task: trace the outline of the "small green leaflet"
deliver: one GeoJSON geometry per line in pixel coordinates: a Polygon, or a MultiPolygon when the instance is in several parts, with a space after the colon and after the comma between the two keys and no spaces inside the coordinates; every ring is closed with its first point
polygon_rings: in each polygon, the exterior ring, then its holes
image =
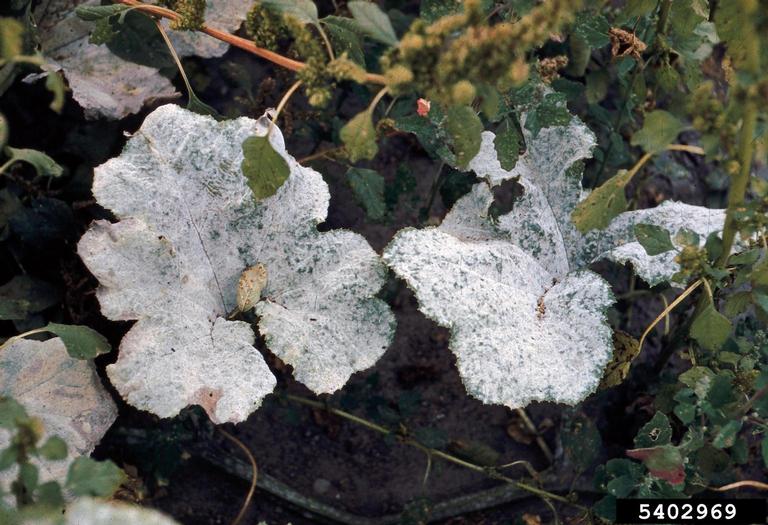
{"type": "Polygon", "coordinates": [[[36,170],[37,174],[43,176],[58,177],[63,174],[63,168],[50,157],[44,153],[33,149],[19,149],[10,147],[6,147],[5,152],[13,162],[24,162],[30,164],[36,170]]]}
{"type": "Polygon", "coordinates": [[[319,24],[317,6],[310,0],[259,0],[259,3],[268,9],[276,13],[293,17],[303,23],[319,24]]]}
{"type": "Polygon", "coordinates": [[[673,115],[663,110],[655,110],[646,115],[642,128],[635,133],[630,140],[632,145],[642,147],[645,152],[650,153],[657,153],[662,151],[675,140],[677,136],[685,127],[682,122],[673,115]]]}
{"type": "Polygon", "coordinates": [[[371,112],[368,110],[364,110],[351,119],[340,131],[340,137],[346,148],[350,161],[354,163],[362,159],[369,160],[373,159],[378,152],[378,146],[376,142],[376,133],[373,125],[371,112]]]}
{"type": "Polygon", "coordinates": [[[572,214],[572,220],[579,231],[585,233],[593,229],[605,229],[615,217],[627,210],[627,203],[625,195],[625,188],[633,174],[626,170],[620,170],[617,174],[593,191],[583,200],[577,204],[572,214]]]}
{"type": "Polygon", "coordinates": [[[28,416],[24,407],[12,398],[0,396],[0,428],[4,428],[9,430],[13,430],[17,427],[17,422],[25,420],[28,416]]]}
{"type": "Polygon", "coordinates": [[[509,171],[513,169],[519,156],[521,137],[516,125],[509,119],[505,119],[497,131],[494,141],[494,146],[498,156],[499,163],[503,169],[509,171]]]}
{"type": "Polygon", "coordinates": [[[665,414],[661,412],[656,412],[652,419],[645,424],[638,432],[633,442],[637,448],[644,448],[671,444],[672,430],[669,420],[665,414]]]}
{"type": "Polygon", "coordinates": [[[98,462],[88,457],[82,456],[74,460],[69,469],[66,482],[66,488],[76,496],[111,497],[120,485],[126,478],[124,472],[111,461],[98,462]]]}
{"type": "Polygon", "coordinates": [[[483,130],[483,126],[482,122],[474,110],[468,106],[454,106],[448,110],[445,123],[445,128],[452,140],[453,147],[456,158],[456,165],[460,168],[466,168],[470,161],[476,156],[480,149],[481,143],[481,134],[483,130]]]}
{"type": "Polygon", "coordinates": [[[66,325],[54,323],[49,323],[43,330],[54,334],[60,338],[64,344],[69,355],[76,359],[91,359],[97,356],[111,351],[111,347],[108,341],[100,334],[94,330],[86,326],[78,325],[66,325]]]}
{"type": "Polygon", "coordinates": [[[18,21],[12,18],[0,18],[0,59],[7,60],[12,60],[23,53],[23,42],[24,26],[18,21]]]}
{"type": "Polygon", "coordinates": [[[129,6],[121,4],[113,4],[111,5],[88,5],[78,6],[75,10],[75,14],[81,19],[85,21],[97,21],[104,18],[108,18],[114,15],[119,14],[129,9],[129,6]]]}
{"type": "Polygon", "coordinates": [[[275,151],[267,136],[252,136],[243,141],[242,146],[244,159],[241,164],[241,169],[256,200],[261,200],[274,194],[287,179],[290,173],[290,169],[285,159],[275,151]]]}
{"type": "Polygon", "coordinates": [[[697,341],[702,347],[708,350],[713,351],[719,350],[728,338],[731,332],[732,326],[731,321],[717,311],[712,304],[708,304],[699,314],[691,325],[690,332],[691,337],[697,341]]]}
{"type": "Polygon", "coordinates": [[[347,178],[352,189],[356,197],[363,205],[369,218],[373,220],[380,220],[386,215],[386,204],[384,198],[384,179],[379,173],[373,170],[353,167],[347,171],[347,178]]]}
{"type": "Polygon", "coordinates": [[[642,461],[653,476],[663,479],[674,485],[685,482],[685,476],[684,463],[682,455],[678,449],[671,445],[664,445],[650,448],[642,448],[625,451],[628,456],[642,461]]]}
{"type": "Polygon", "coordinates": [[[636,224],[634,227],[634,232],[638,241],[644,248],[648,255],[654,256],[668,251],[674,249],[669,232],[662,227],[650,224],[636,224]]]}
{"type": "Polygon", "coordinates": [[[366,1],[353,1],[348,3],[348,7],[354,18],[358,23],[360,27],[367,35],[376,40],[389,46],[397,46],[398,40],[390,20],[386,14],[374,3],[366,1]]]}
{"type": "Polygon", "coordinates": [[[37,449],[39,454],[46,459],[51,460],[64,460],[67,456],[67,445],[64,440],[57,436],[49,437],[44,444],[37,449]]]}

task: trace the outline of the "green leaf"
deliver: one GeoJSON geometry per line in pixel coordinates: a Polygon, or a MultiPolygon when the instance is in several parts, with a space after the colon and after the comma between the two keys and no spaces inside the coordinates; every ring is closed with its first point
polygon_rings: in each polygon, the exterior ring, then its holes
{"type": "Polygon", "coordinates": [[[47,282],[25,275],[18,275],[0,287],[0,320],[25,320],[29,315],[40,312],[58,303],[62,294],[59,288],[47,282]]]}
{"type": "Polygon", "coordinates": [[[373,220],[380,220],[386,215],[386,206],[384,198],[384,179],[379,173],[373,170],[353,167],[347,171],[347,178],[352,189],[356,197],[363,205],[369,218],[373,220]]]}
{"type": "Polygon", "coordinates": [[[98,21],[121,13],[129,9],[129,6],[120,4],[113,4],[109,5],[86,5],[78,6],[75,10],[75,14],[81,19],[87,21],[98,21]]]}
{"type": "Polygon", "coordinates": [[[0,428],[11,430],[15,429],[18,421],[22,421],[28,418],[28,416],[23,406],[14,400],[8,397],[4,397],[0,396],[0,428]]]}
{"type": "Polygon", "coordinates": [[[118,32],[107,42],[107,47],[116,55],[125,60],[143,65],[160,69],[168,67],[175,67],[175,62],[168,49],[153,20],[144,14],[134,11],[128,11],[121,17],[119,22],[112,22],[114,29],[118,32]]]}
{"type": "Polygon", "coordinates": [[[456,165],[460,168],[466,168],[470,161],[476,156],[480,149],[481,143],[481,134],[483,130],[482,122],[474,110],[468,106],[456,106],[449,109],[446,116],[445,128],[452,141],[454,154],[456,155],[456,165]]]}
{"type": "Polygon", "coordinates": [[[110,460],[99,462],[85,456],[81,456],[74,460],[69,469],[66,482],[66,488],[76,496],[111,497],[126,477],[123,471],[110,460]]]}
{"type": "Polygon", "coordinates": [[[60,177],[63,173],[63,168],[50,157],[44,153],[33,149],[19,149],[10,147],[6,147],[4,152],[15,162],[25,162],[33,166],[39,176],[43,176],[60,177]]]}
{"type": "Polygon", "coordinates": [[[625,195],[625,187],[631,179],[632,173],[626,170],[619,170],[618,173],[589,194],[584,200],[578,202],[572,214],[572,220],[579,231],[585,233],[594,229],[605,229],[615,217],[627,210],[628,205],[625,195]]]}
{"type": "Polygon", "coordinates": [[[599,452],[602,448],[602,441],[600,433],[593,421],[589,418],[580,415],[568,420],[564,426],[561,437],[564,454],[582,471],[590,467],[593,462],[597,459],[599,452]]]}
{"type": "Polygon", "coordinates": [[[633,442],[637,448],[645,448],[663,445],[667,445],[671,443],[672,433],[670,422],[666,415],[661,412],[656,412],[652,419],[639,430],[633,442]]]}
{"type": "Polygon", "coordinates": [[[731,420],[718,431],[713,440],[712,444],[714,447],[719,449],[728,448],[734,445],[738,432],[741,430],[742,424],[741,418],[737,420],[731,420]]]}
{"type": "Polygon", "coordinates": [[[361,28],[367,35],[376,40],[389,46],[394,46],[398,44],[398,39],[395,33],[390,20],[386,14],[374,3],[366,1],[351,1],[347,6],[355,19],[361,28]]]}
{"type": "Polygon", "coordinates": [[[607,484],[606,489],[609,494],[617,498],[624,498],[630,495],[635,488],[637,483],[636,480],[629,476],[624,475],[613,479],[607,484]]]}
{"type": "Polygon", "coordinates": [[[23,463],[19,465],[19,473],[18,478],[28,493],[32,493],[37,488],[39,480],[39,470],[34,464],[28,463],[23,463]]]}
{"type": "Polygon", "coordinates": [[[277,14],[285,15],[293,17],[303,23],[310,23],[315,24],[319,23],[318,13],[316,5],[310,0],[259,0],[260,4],[277,14]]]}
{"type": "Polygon", "coordinates": [[[678,376],[679,381],[691,389],[699,399],[705,399],[711,387],[715,375],[709,367],[699,366],[695,366],[678,376]]]}
{"type": "Polygon", "coordinates": [[[340,131],[340,137],[345,146],[349,156],[350,161],[354,163],[362,159],[369,160],[373,159],[378,152],[378,146],[376,142],[376,133],[373,125],[371,111],[364,110],[351,119],[340,131]]]}
{"type": "Polygon", "coordinates": [[[567,126],[571,121],[572,117],[567,108],[565,95],[561,93],[548,93],[542,100],[542,101],[529,111],[525,123],[525,128],[531,131],[532,136],[536,137],[541,129],[557,126],[567,126]]]}
{"type": "Polygon", "coordinates": [[[346,53],[349,59],[362,66],[366,65],[361,41],[358,35],[354,30],[350,29],[350,24],[356,25],[353,19],[345,19],[340,17],[328,16],[321,20],[326,29],[333,48],[336,55],[340,56],[346,53]]]}
{"type": "Polygon", "coordinates": [[[761,451],[763,462],[763,463],[767,469],[768,467],[768,436],[766,436],[762,439],[761,446],[761,451]]]}
{"type": "Polygon", "coordinates": [[[599,14],[583,11],[577,14],[572,31],[579,36],[592,48],[599,48],[607,45],[611,42],[608,32],[611,26],[607,19],[599,14]]]}
{"type": "Polygon", "coordinates": [[[55,481],[49,481],[38,486],[35,495],[39,505],[50,508],[59,508],[65,506],[65,501],[59,483],[55,481]]]}
{"type": "Polygon", "coordinates": [[[67,445],[65,441],[57,436],[52,436],[46,440],[46,441],[42,446],[38,448],[38,453],[47,460],[64,460],[67,456],[67,445]]]}
{"type": "Polygon", "coordinates": [[[653,256],[661,254],[674,249],[669,232],[662,227],[650,224],[636,224],[634,227],[634,233],[638,241],[643,247],[648,255],[653,256]]]}
{"type": "Polygon", "coordinates": [[[632,145],[641,147],[648,153],[657,153],[662,151],[675,140],[678,134],[684,129],[684,125],[673,115],[663,110],[654,110],[646,115],[645,120],[641,129],[634,133],[630,141],[632,145]]]}
{"type": "Polygon", "coordinates": [[[675,415],[679,418],[682,423],[686,425],[690,423],[694,420],[696,411],[696,407],[692,404],[682,403],[675,406],[674,411],[675,415]]]}
{"type": "Polygon", "coordinates": [[[255,199],[260,200],[275,194],[287,179],[290,173],[290,168],[286,161],[273,147],[266,136],[254,136],[248,138],[242,143],[243,159],[241,166],[242,171],[247,180],[248,185],[252,191],[255,199]]]}
{"type": "Polygon", "coordinates": [[[682,228],[675,234],[674,239],[676,243],[686,246],[690,246],[699,247],[700,238],[699,234],[689,229],[685,228],[682,228]]]}
{"type": "Polygon", "coordinates": [[[500,164],[503,169],[509,171],[513,169],[517,161],[519,155],[521,136],[517,128],[510,119],[505,119],[500,126],[496,133],[494,141],[494,145],[498,158],[500,164]]]}
{"type": "Polygon", "coordinates": [[[69,355],[76,359],[91,359],[97,356],[111,351],[111,347],[107,339],[97,332],[89,327],[80,325],[66,325],[54,323],[50,323],[44,327],[44,330],[54,334],[60,338],[66,347],[69,355]]]}
{"type": "Polygon", "coordinates": [[[690,329],[690,335],[694,339],[704,348],[711,351],[719,350],[728,338],[732,329],[732,324],[730,320],[718,312],[712,304],[708,304],[699,314],[693,322],[690,329]]]}

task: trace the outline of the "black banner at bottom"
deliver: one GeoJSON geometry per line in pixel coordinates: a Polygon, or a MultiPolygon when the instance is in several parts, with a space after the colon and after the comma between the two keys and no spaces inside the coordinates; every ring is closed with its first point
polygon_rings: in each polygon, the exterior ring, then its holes
{"type": "Polygon", "coordinates": [[[706,524],[719,525],[725,524],[736,525],[742,525],[765,524],[768,513],[768,500],[763,499],[618,499],[616,509],[616,523],[621,524],[687,524],[702,525],[706,524]]]}

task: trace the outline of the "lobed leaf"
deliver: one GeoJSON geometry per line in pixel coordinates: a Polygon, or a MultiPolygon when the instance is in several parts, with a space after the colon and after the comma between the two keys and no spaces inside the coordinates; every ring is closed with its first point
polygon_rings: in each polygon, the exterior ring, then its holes
{"type": "Polygon", "coordinates": [[[273,353],[293,368],[296,378],[317,393],[339,390],[353,372],[370,367],[388,347],[395,322],[387,305],[373,296],[383,284],[386,272],[377,255],[362,237],[349,231],[318,232],[317,225],[325,220],[329,198],[328,187],[317,172],[303,167],[287,154],[279,128],[273,127],[269,137],[272,148],[287,162],[291,174],[272,196],[256,202],[240,167],[244,159],[241,143],[250,136],[266,136],[270,121],[242,118],[222,123],[169,104],[152,112],[118,157],[95,169],[93,192],[99,202],[122,220],[114,224],[98,220],[80,241],[78,253],[101,284],[97,293],[104,315],[115,320],[138,320],[122,341],[117,362],[107,367],[109,378],[129,403],[165,418],[174,415],[189,404],[200,404],[216,422],[244,420],[273,388],[276,381],[254,345],[254,334],[248,323],[226,319],[237,306],[238,283],[244,270],[262,264],[268,277],[255,306],[259,329],[273,353]]]}
{"type": "MultiPolygon", "coordinates": [[[[38,418],[42,421],[44,432],[43,437],[48,439],[43,446],[50,457],[39,462],[43,480],[56,480],[65,478],[68,462],[59,460],[63,448],[50,437],[57,436],[66,442],[66,456],[70,461],[81,455],[89,455],[117,417],[117,409],[108,393],[103,387],[92,362],[72,359],[61,339],[55,338],[44,342],[24,339],[14,342],[0,352],[0,396],[10,396],[23,405],[30,416],[38,418]]],[[[0,429],[0,449],[7,447],[9,435],[0,429]]],[[[4,471],[0,476],[1,481],[13,475],[13,471],[4,471]]]]}

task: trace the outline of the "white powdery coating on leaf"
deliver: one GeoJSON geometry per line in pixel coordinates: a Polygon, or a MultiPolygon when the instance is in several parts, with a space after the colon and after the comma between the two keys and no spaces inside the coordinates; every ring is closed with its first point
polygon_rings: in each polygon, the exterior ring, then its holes
{"type": "Polygon", "coordinates": [[[463,241],[440,228],[402,230],[385,250],[384,260],[415,291],[422,312],[452,331],[451,349],[457,357],[458,368],[468,393],[487,403],[502,404],[513,408],[524,406],[535,400],[577,403],[595,389],[612,352],[611,331],[606,323],[605,311],[613,300],[608,284],[595,274],[585,271],[570,274],[554,285],[553,276],[532,257],[517,246],[506,240],[463,241]]]}
{"type": "Polygon", "coordinates": [[[682,230],[686,229],[697,233],[702,247],[710,233],[721,232],[725,218],[725,210],[709,208],[671,201],[666,201],[657,207],[622,213],[613,220],[606,230],[590,232],[585,239],[582,259],[587,263],[594,260],[607,259],[623,264],[631,263],[636,274],[652,286],[668,281],[680,270],[679,264],[674,260],[678,252],[674,249],[655,256],[650,256],[636,239],[634,233],[634,226],[638,224],[649,224],[662,227],[669,232],[674,244],[674,236],[682,230]]]}
{"type": "Polygon", "coordinates": [[[122,341],[118,361],[107,368],[114,385],[130,403],[164,417],[173,415],[189,404],[201,404],[215,421],[243,421],[275,386],[275,380],[253,343],[255,337],[247,323],[223,319],[235,308],[238,282],[243,270],[260,263],[266,267],[268,278],[256,311],[260,316],[259,326],[273,352],[294,368],[296,376],[318,393],[338,390],[353,372],[372,366],[388,346],[393,330],[393,317],[386,304],[372,296],[382,287],[386,271],[377,255],[360,235],[344,231],[318,232],[316,226],[326,218],[329,190],[319,173],[303,167],[287,154],[279,128],[272,127],[270,142],[289,164],[290,176],[274,195],[256,203],[241,171],[242,143],[249,136],[267,134],[268,121],[242,118],[222,123],[169,104],[154,111],[127,144],[122,154],[96,169],[93,192],[100,204],[113,211],[121,220],[117,225],[99,221],[80,241],[78,252],[102,285],[97,292],[104,314],[111,319],[139,320],[122,341]]]}
{"type": "Polygon", "coordinates": [[[509,240],[530,253],[550,272],[557,276],[565,275],[569,270],[574,268],[572,253],[579,248],[580,235],[571,221],[571,214],[579,199],[581,192],[581,169],[573,169],[578,161],[590,158],[592,149],[596,144],[595,135],[577,118],[573,118],[567,126],[555,126],[541,129],[535,138],[525,127],[525,115],[522,116],[522,126],[526,149],[512,170],[504,170],[500,165],[494,144],[495,136],[492,132],[483,132],[481,150],[468,166],[479,176],[487,180],[492,187],[516,178],[525,190],[523,196],[518,199],[509,213],[499,218],[499,227],[507,233],[509,240]]]}
{"type": "Polygon", "coordinates": [[[66,508],[64,525],[179,525],[176,521],[156,510],[113,501],[108,502],[91,498],[80,498],[66,508]]]}
{"type": "MultiPolygon", "coordinates": [[[[229,49],[229,45],[206,34],[195,31],[174,31],[169,29],[170,21],[163,20],[163,24],[168,30],[170,38],[178,54],[183,57],[188,56],[198,56],[202,58],[209,58],[220,57],[229,49]]],[[[247,16],[249,5],[241,0],[206,0],[205,21],[207,26],[230,33],[236,32],[247,16]]]]}
{"type": "MultiPolygon", "coordinates": [[[[68,444],[68,459],[58,461],[36,460],[41,470],[41,481],[65,479],[69,463],[79,456],[90,454],[117,417],[117,409],[109,394],[103,387],[92,362],[70,358],[61,339],[55,338],[44,342],[29,340],[16,341],[0,352],[0,395],[10,396],[23,405],[29,415],[41,419],[44,427],[43,443],[49,436],[58,436],[68,444]]],[[[15,475],[15,469],[0,472],[0,483],[8,483],[15,475]]],[[[0,428],[0,450],[9,444],[10,434],[5,430],[0,428]]]]}
{"type": "Polygon", "coordinates": [[[166,99],[176,96],[177,92],[169,79],[161,75],[157,69],[126,61],[111,52],[106,45],[96,45],[89,43],[89,33],[93,28],[93,24],[80,20],[74,12],[74,7],[78,5],[100,5],[98,0],[82,2],[71,0],[59,0],[46,6],[47,11],[51,11],[52,28],[40,32],[44,56],[52,63],[46,69],[61,69],[67,79],[74,98],[83,109],[87,119],[100,118],[119,119],[141,110],[148,99],[166,99]],[[67,14],[63,19],[56,21],[57,9],[67,9],[67,14]]]}

